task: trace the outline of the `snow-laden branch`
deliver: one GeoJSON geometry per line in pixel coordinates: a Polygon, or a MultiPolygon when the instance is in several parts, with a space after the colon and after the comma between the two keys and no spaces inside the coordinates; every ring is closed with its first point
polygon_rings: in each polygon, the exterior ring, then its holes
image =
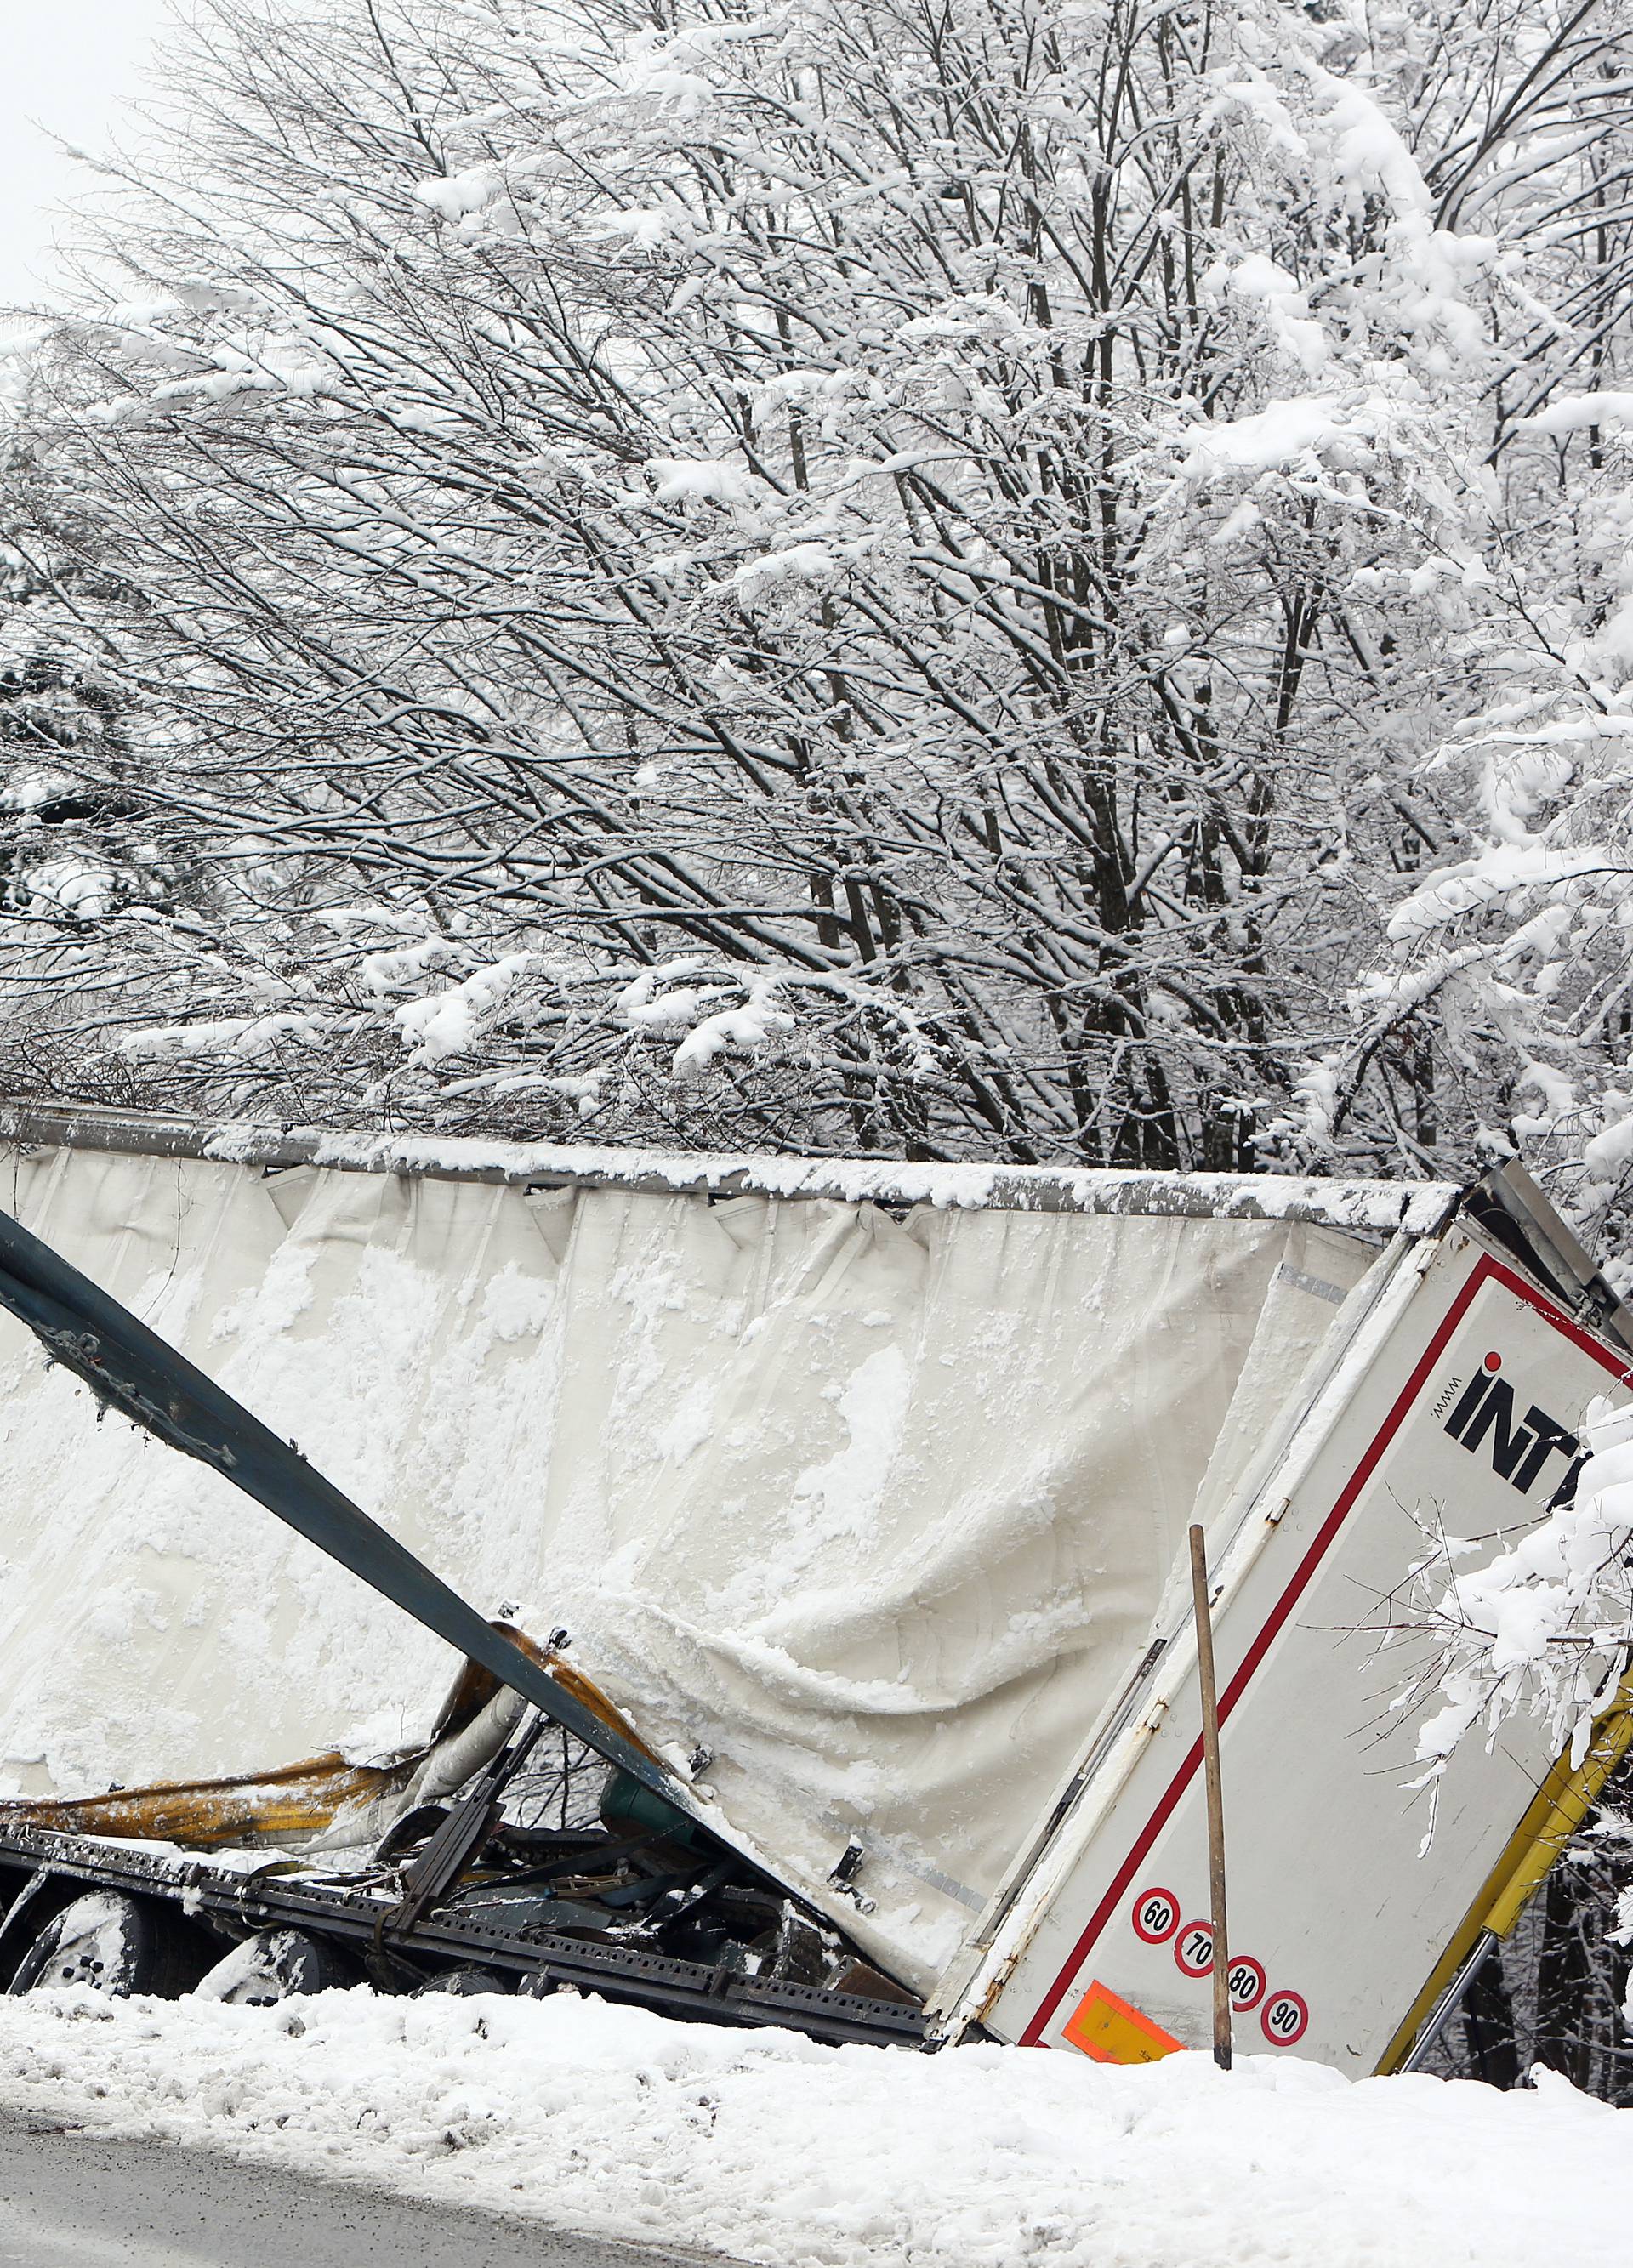
{"type": "Polygon", "coordinates": [[[1428,1608],[1421,1625],[1438,1642],[1441,1705],[1419,1729],[1418,1758],[1437,1771],[1463,1740],[1482,1726],[1493,1738],[1505,1715],[1522,1709],[1543,1717],[1555,1746],[1580,1763],[1599,1716],[1616,1695],[1633,1654],[1633,1410],[1600,1398],[1591,1406],[1582,1433],[1587,1454],[1570,1497],[1477,1567],[1459,1571],[1453,1563],[1476,1548],[1453,1540],[1422,1572],[1428,1608]]]}

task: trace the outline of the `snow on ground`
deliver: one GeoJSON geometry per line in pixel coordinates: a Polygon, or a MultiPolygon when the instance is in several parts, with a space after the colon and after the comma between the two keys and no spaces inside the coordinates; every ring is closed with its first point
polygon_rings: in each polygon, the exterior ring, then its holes
{"type": "Polygon", "coordinates": [[[359,1990],[262,2009],[199,2002],[112,2001],[74,1991],[0,1999],[0,2108],[109,2134],[163,2136],[450,2202],[529,2213],[571,2229],[719,2251],[782,2268],[1392,2268],[1507,2267],[1567,2257],[1578,2268],[1627,2259],[1626,2174],[1633,2117],[1583,2097],[1551,2073],[1519,2095],[1422,2077],[1356,2082],[1290,2058],[1249,2058],[1228,2077],[1194,2053],[1125,2071],[1061,2053],[984,2046],[926,2056],[865,2048],[826,2050],[794,2035],[686,2025],[587,1999],[388,1999],[359,1990]]]}

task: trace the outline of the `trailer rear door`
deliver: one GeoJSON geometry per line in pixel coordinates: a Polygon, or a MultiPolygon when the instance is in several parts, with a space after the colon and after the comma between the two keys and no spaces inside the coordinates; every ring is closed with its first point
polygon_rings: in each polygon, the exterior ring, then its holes
{"type": "MultiPolygon", "coordinates": [[[[1408,1618],[1402,1581],[1447,1535],[1489,1540],[1542,1512],[1570,1474],[1589,1400],[1626,1396],[1626,1359],[1581,1328],[1505,1257],[1462,1225],[1408,1258],[1249,1505],[1217,1566],[1215,1594],[1238,2051],[1297,2051],[1359,2074],[1374,2069],[1530,1803],[1553,1758],[1540,1725],[1511,1717],[1489,1743],[1471,1736],[1432,1788],[1412,1789],[1415,1733],[1435,1699],[1391,1706],[1431,1652],[1423,1637],[1399,1637],[1378,1656],[1378,1632],[1408,1618]]],[[[1077,2046],[1104,2060],[1134,2061],[1209,2039],[1211,1947],[1193,1631],[1187,1619],[1156,1659],[1117,1737],[1022,1889],[960,2009],[1009,2041],[1077,2046]]]]}

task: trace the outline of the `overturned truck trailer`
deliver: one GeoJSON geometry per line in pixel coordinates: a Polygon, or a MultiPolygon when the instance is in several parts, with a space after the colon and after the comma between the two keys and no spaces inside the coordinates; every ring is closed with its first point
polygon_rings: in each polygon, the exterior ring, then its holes
{"type": "Polygon", "coordinates": [[[1408,2062],[1537,1883],[1633,1733],[1619,1700],[1578,1764],[1553,1758],[1529,1720],[1463,1747],[1429,1797],[1412,1786],[1411,1638],[1376,1658],[1411,1569],[1440,1537],[1508,1532],[1572,1486],[1586,1404],[1627,1395],[1633,1334],[1614,1296],[1525,1174],[1505,1167],[1474,1188],[691,1156],[321,1135],[14,1106],[0,1110],[0,1206],[297,1451],[277,1487],[354,1500],[388,1532],[380,1549],[532,1635],[527,1675],[429,1613],[470,1664],[243,1495],[301,1519],[151,1403],[141,1420],[187,1456],[96,1410],[103,1308],[41,1352],[26,1295],[0,1321],[0,1977],[94,1982],[111,1912],[147,1917],[172,1988],[208,1972],[256,1996],[365,1973],[385,1988],[575,1984],[672,2010],[907,2044],[988,2036],[1135,2061],[1208,2041],[1212,1961],[1186,1528],[1204,1523],[1214,1575],[1238,2043],[1367,2072],[1408,2062]],[[559,1742],[560,1766],[529,1816],[507,1800],[559,1742]],[[595,1767],[588,1815],[568,1751],[595,1767]],[[440,1724],[426,1704],[461,1674],[440,1724]]]}

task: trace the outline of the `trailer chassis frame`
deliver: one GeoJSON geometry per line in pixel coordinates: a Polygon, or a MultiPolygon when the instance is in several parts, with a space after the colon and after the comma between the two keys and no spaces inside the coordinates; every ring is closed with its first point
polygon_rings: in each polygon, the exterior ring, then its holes
{"type": "Polygon", "coordinates": [[[388,1890],[372,1895],[260,1872],[238,1874],[196,1860],[29,1828],[0,1828],[0,1865],[27,1869],[27,1879],[0,1919],[0,1940],[22,1920],[48,1880],[170,1903],[230,1942],[270,1928],[298,1928],[339,1943],[366,1965],[383,1945],[393,1964],[419,1961],[428,1975],[447,1967],[476,1962],[515,1978],[637,2002],[669,2016],[757,2027],[787,2026],[824,2043],[921,2049],[936,2044],[919,2007],[689,1961],[637,1946],[597,1943],[534,1928],[517,1931],[432,1915],[384,1935],[394,1901],[388,1890]]]}

